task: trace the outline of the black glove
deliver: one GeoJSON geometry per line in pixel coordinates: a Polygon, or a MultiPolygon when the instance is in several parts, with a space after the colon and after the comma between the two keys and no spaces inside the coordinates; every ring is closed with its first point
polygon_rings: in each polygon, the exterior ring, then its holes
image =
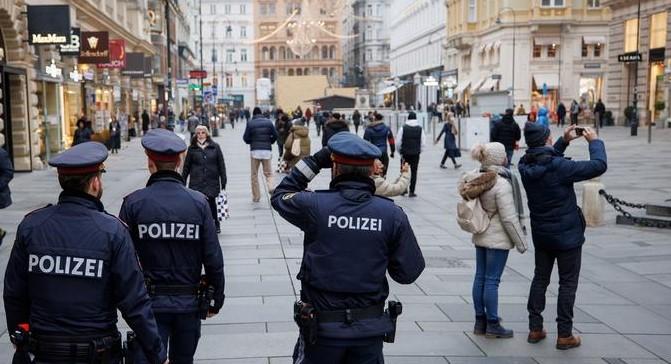
{"type": "Polygon", "coordinates": [[[314,160],[317,164],[320,169],[330,169],[332,166],[331,152],[329,148],[328,147],[324,147],[313,155],[314,160]]]}

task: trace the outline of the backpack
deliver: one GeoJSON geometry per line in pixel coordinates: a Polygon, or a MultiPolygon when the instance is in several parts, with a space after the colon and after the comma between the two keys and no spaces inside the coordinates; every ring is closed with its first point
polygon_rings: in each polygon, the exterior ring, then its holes
{"type": "Polygon", "coordinates": [[[487,211],[482,207],[479,197],[471,200],[466,200],[464,199],[457,204],[457,222],[462,230],[474,234],[479,234],[487,230],[490,224],[491,217],[487,211]]]}

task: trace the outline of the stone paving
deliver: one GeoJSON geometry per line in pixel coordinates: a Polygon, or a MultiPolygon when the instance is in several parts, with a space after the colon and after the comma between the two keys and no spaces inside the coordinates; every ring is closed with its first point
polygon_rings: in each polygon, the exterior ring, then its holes
{"type": "MultiPolygon", "coordinates": [[[[668,231],[614,225],[616,213],[608,206],[605,226],[588,229],[575,314],[575,329],[583,338],[583,347],[565,352],[555,350],[554,302],[557,293],[556,272],[549,290],[546,314],[548,340],[536,345],[526,344],[527,320],[525,305],[533,269],[533,254],[511,253],[500,289],[500,310],[506,326],[515,329],[515,338],[506,340],[492,340],[472,335],[471,281],[474,270],[474,251],[468,235],[460,231],[454,219],[458,171],[438,169],[442,144],[428,145],[420,163],[418,199],[400,198],[396,200],[408,214],[427,261],[427,269],[414,285],[403,286],[391,283],[391,294],[405,304],[395,344],[385,345],[386,363],[442,363],[562,363],[593,364],[602,363],[650,364],[671,362],[671,237],[668,231]]],[[[268,198],[255,205],[250,199],[248,151],[241,140],[241,123],[238,128],[222,130],[217,140],[222,145],[227,161],[232,218],[222,225],[220,240],[224,253],[226,269],[226,304],[219,315],[205,322],[197,356],[198,363],[245,364],[289,364],[297,332],[291,316],[294,297],[300,285],[295,279],[302,251],[302,234],[270,209],[268,198]]],[[[602,133],[609,153],[609,171],[602,179],[608,191],[626,200],[661,203],[671,197],[671,130],[654,130],[654,144],[646,144],[643,129],[640,137],[630,138],[626,128],[606,128],[602,133]]],[[[0,271],[4,272],[17,225],[25,213],[55,200],[59,191],[54,169],[16,175],[11,185],[15,205],[0,212],[0,225],[11,232],[0,250],[0,271]]],[[[118,213],[124,195],[143,186],[148,176],[145,159],[137,139],[124,145],[122,153],[110,157],[104,179],[104,202],[109,212],[118,213]]],[[[4,320],[0,320],[0,362],[10,362],[11,350],[4,320]]],[[[586,144],[580,140],[569,148],[568,154],[578,159],[587,157],[586,144]]],[[[329,178],[325,172],[314,181],[310,188],[325,188],[329,178]]],[[[462,160],[465,169],[474,168],[476,164],[465,156],[462,160]]],[[[319,140],[312,126],[313,150],[317,151],[319,140]]],[[[397,174],[397,159],[392,161],[392,175],[397,174]]]]}

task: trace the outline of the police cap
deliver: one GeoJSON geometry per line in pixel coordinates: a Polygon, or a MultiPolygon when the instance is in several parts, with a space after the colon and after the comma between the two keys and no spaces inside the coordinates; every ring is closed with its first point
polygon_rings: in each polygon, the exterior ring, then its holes
{"type": "Polygon", "coordinates": [[[176,133],[163,129],[152,129],[143,137],[141,142],[149,158],[155,161],[162,162],[169,162],[177,160],[180,154],[185,151],[187,147],[184,141],[176,133]]]}
{"type": "Polygon", "coordinates": [[[348,132],[341,132],[334,135],[328,142],[328,146],[332,153],[333,162],[349,165],[359,165],[364,166],[373,164],[374,160],[381,157],[381,153],[380,149],[371,143],[362,139],[356,135],[348,132]]]}
{"type": "Polygon", "coordinates": [[[97,142],[86,142],[74,146],[50,159],[48,163],[51,167],[56,167],[59,175],[84,175],[96,173],[103,170],[103,162],[108,158],[108,150],[104,144],[97,142]]]}

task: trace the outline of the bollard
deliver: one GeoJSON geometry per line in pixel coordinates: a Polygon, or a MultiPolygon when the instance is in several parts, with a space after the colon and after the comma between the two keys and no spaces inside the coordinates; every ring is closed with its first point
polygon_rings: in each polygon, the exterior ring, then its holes
{"type": "Polygon", "coordinates": [[[587,226],[592,227],[603,225],[604,218],[603,218],[605,203],[604,199],[600,196],[599,191],[604,188],[604,187],[599,178],[595,178],[583,184],[582,205],[582,209],[587,226]]]}

